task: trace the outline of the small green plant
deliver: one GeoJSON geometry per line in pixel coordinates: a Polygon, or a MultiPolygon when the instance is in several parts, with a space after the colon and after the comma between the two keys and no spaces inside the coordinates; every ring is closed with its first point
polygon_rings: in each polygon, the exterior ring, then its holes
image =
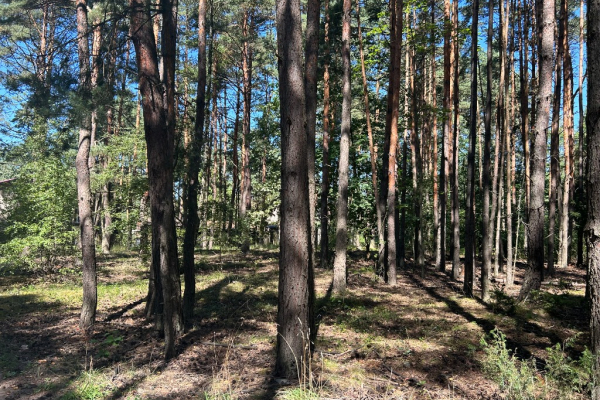
{"type": "Polygon", "coordinates": [[[291,389],[287,390],[282,393],[281,399],[286,400],[317,400],[321,398],[317,393],[310,389],[305,387],[298,387],[291,389]]]}
{"type": "Polygon", "coordinates": [[[573,346],[576,336],[566,340],[562,346],[559,342],[554,346],[547,349],[548,353],[548,357],[546,365],[547,377],[560,394],[560,398],[572,398],[575,393],[582,394],[591,393],[593,385],[593,364],[594,358],[591,352],[586,348],[578,360],[574,360],[567,354],[567,350],[573,346]]]}
{"type": "Polygon", "coordinates": [[[61,397],[61,400],[92,400],[101,399],[105,397],[108,391],[108,385],[105,379],[100,372],[93,371],[91,372],[83,372],[79,378],[73,383],[73,389],[71,390],[61,397]]]}
{"type": "Polygon", "coordinates": [[[496,382],[506,394],[508,399],[521,400],[533,400],[537,398],[537,383],[540,378],[533,360],[521,361],[516,358],[506,346],[506,338],[504,334],[496,328],[490,332],[488,339],[482,337],[481,342],[486,356],[483,362],[483,369],[485,374],[496,382]]]}

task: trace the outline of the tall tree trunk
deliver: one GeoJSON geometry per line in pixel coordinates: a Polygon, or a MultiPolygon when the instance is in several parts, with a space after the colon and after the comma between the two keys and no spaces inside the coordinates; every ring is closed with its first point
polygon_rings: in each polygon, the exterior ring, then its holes
{"type": "Polygon", "coordinates": [[[573,166],[573,133],[574,129],[573,114],[573,80],[572,61],[569,46],[568,23],[568,7],[567,0],[561,0],[561,12],[564,16],[564,23],[561,17],[562,31],[563,29],[562,40],[558,45],[563,48],[563,73],[564,87],[563,110],[563,124],[565,173],[561,209],[560,211],[559,226],[560,233],[558,266],[562,268],[567,267],[569,259],[569,226],[570,206],[572,198],[573,166]]]}
{"type": "MultiPolygon", "coordinates": [[[[387,228],[386,244],[387,248],[387,260],[385,272],[385,281],[391,285],[396,285],[397,281],[396,270],[397,266],[396,231],[395,207],[396,203],[396,154],[398,143],[399,90],[400,80],[400,53],[402,33],[403,0],[393,0],[390,6],[391,10],[390,23],[391,28],[390,37],[390,53],[389,86],[387,100],[387,106],[385,133],[388,144],[383,160],[386,165],[387,178],[386,184],[387,228]]],[[[386,176],[384,173],[384,181],[386,176]]]]}
{"type": "MultiPolygon", "coordinates": [[[[433,184],[433,229],[435,237],[435,248],[434,257],[436,267],[442,265],[442,257],[445,264],[445,258],[441,254],[443,248],[445,252],[445,246],[441,243],[446,239],[442,235],[442,230],[440,222],[439,190],[440,184],[438,169],[438,136],[437,117],[438,113],[437,104],[436,54],[436,47],[434,42],[434,38],[432,33],[431,44],[431,57],[430,61],[431,65],[430,71],[431,87],[431,93],[432,101],[431,106],[433,111],[432,122],[432,137],[433,141],[431,151],[432,153],[431,168],[430,172],[432,176],[433,184]]],[[[436,18],[435,5],[435,1],[432,0],[431,7],[431,22],[435,25],[436,18]]],[[[441,268],[442,272],[445,269],[441,268]]]]}
{"type": "Polygon", "coordinates": [[[540,288],[544,273],[544,203],[545,173],[547,137],[546,130],[549,119],[550,107],[552,100],[552,81],[553,61],[555,6],[553,0],[536,0],[536,18],[539,50],[539,85],[536,103],[537,114],[534,129],[532,133],[531,176],[531,188],[528,225],[528,266],[519,296],[521,300],[525,299],[532,290],[536,290],[540,288]]]}
{"type": "Polygon", "coordinates": [[[340,151],[338,171],[338,189],[336,225],[336,250],[334,264],[333,291],[337,293],[341,292],[346,289],[347,269],[346,265],[347,247],[348,187],[349,162],[351,119],[351,104],[352,100],[351,93],[350,40],[350,26],[351,0],[343,0],[343,7],[342,38],[342,60],[343,64],[342,91],[343,98],[342,109],[340,151]]]}
{"type": "Polygon", "coordinates": [[[447,187],[448,166],[451,162],[451,155],[449,150],[452,148],[450,141],[452,129],[452,122],[451,118],[452,114],[451,107],[451,62],[450,58],[451,46],[450,0],[444,0],[444,26],[443,69],[443,106],[444,114],[442,146],[442,158],[440,168],[440,227],[442,240],[441,241],[439,270],[444,272],[446,265],[446,222],[447,200],[447,187]]]}
{"type": "Polygon", "coordinates": [[[321,268],[327,268],[329,257],[328,226],[328,212],[329,172],[329,147],[330,111],[329,62],[330,57],[329,38],[329,25],[330,21],[329,10],[329,0],[325,0],[324,12],[325,16],[324,38],[325,46],[324,76],[323,81],[323,144],[322,167],[321,192],[320,199],[320,221],[321,225],[320,246],[320,262],[321,268]]]}
{"type": "MultiPolygon", "coordinates": [[[[595,356],[594,375],[595,386],[592,390],[592,400],[600,400],[600,278],[600,65],[592,61],[588,66],[588,110],[586,119],[588,147],[587,203],[588,211],[585,231],[587,239],[588,257],[588,273],[590,301],[590,337],[592,352],[595,356]]],[[[588,29],[587,42],[588,60],[600,60],[600,0],[588,0],[587,29],[588,29]]]]}
{"type": "Polygon", "coordinates": [[[299,0],[277,0],[276,20],[278,52],[280,113],[282,156],[281,191],[281,229],[279,275],[279,295],[277,322],[277,346],[276,369],[277,374],[289,378],[299,377],[303,381],[308,375],[309,340],[311,297],[309,293],[309,254],[310,250],[308,196],[307,150],[304,79],[303,75],[302,26],[299,0]]]}
{"type": "Polygon", "coordinates": [[[550,176],[549,199],[548,218],[549,222],[548,226],[549,232],[548,231],[547,261],[548,265],[547,270],[549,276],[554,276],[556,219],[557,191],[560,184],[560,173],[559,130],[561,109],[562,81],[562,66],[564,50],[562,45],[564,32],[563,27],[565,16],[561,12],[559,18],[556,65],[556,81],[553,94],[552,119],[550,144],[550,176]]]}
{"type": "Polygon", "coordinates": [[[186,189],[184,207],[184,221],[185,231],[183,247],[183,265],[184,281],[183,314],[186,325],[190,327],[195,303],[195,272],[194,253],[199,225],[198,209],[199,173],[201,166],[201,158],[204,136],[203,127],[204,129],[206,77],[206,22],[207,0],[199,0],[198,29],[198,79],[196,103],[196,117],[194,123],[193,134],[187,149],[186,182],[186,189]]]}
{"type": "MultiPolygon", "coordinates": [[[[521,125],[523,152],[523,161],[525,172],[525,199],[526,209],[529,209],[530,189],[530,150],[529,129],[530,125],[529,116],[529,63],[528,56],[529,18],[529,8],[526,0],[522,0],[524,3],[518,8],[524,15],[519,20],[520,30],[519,43],[520,51],[519,61],[520,81],[520,103],[521,125]]],[[[527,229],[525,228],[524,232],[525,240],[527,244],[527,229]]]]}
{"type": "MultiPolygon", "coordinates": [[[[90,179],[90,172],[88,161],[91,143],[91,117],[83,116],[80,122],[78,149],[76,161],[79,220],[83,268],[83,301],[79,326],[85,331],[89,333],[94,326],[97,304],[97,287],[95,241],[92,217],[90,179]]],[[[91,77],[89,55],[87,5],[85,0],[79,0],[76,4],[79,68],[79,94],[86,105],[92,106],[91,77]]]]}
{"type": "MultiPolygon", "coordinates": [[[[242,58],[243,90],[243,112],[242,135],[242,175],[240,195],[240,207],[239,212],[240,218],[243,222],[247,212],[251,209],[251,175],[249,162],[250,140],[251,101],[252,85],[252,50],[250,44],[250,37],[252,33],[252,16],[249,10],[245,10],[242,24],[242,28],[244,39],[242,58]]],[[[249,240],[245,237],[244,240],[249,240]]],[[[242,222],[243,226],[246,225],[242,222]]]]}
{"type": "MultiPolygon", "coordinates": [[[[485,126],[482,176],[483,180],[483,191],[482,242],[482,300],[488,303],[490,296],[489,290],[490,282],[489,276],[491,271],[491,238],[492,230],[490,224],[490,170],[491,136],[492,91],[491,87],[492,77],[492,47],[494,3],[490,0],[488,4],[489,11],[487,41],[487,59],[486,70],[487,78],[485,107],[484,124],[485,126]]],[[[500,149],[496,148],[497,153],[500,149]]]]}
{"type": "Polygon", "coordinates": [[[414,228],[414,257],[417,265],[423,274],[424,263],[421,216],[422,217],[422,186],[420,181],[422,174],[421,144],[417,130],[417,118],[418,114],[417,99],[414,78],[416,74],[415,57],[415,49],[412,47],[406,50],[410,53],[409,64],[410,69],[409,84],[409,89],[411,109],[410,126],[410,136],[413,192],[415,197],[414,204],[415,225],[414,228]]]}
{"type": "Polygon", "coordinates": [[[168,0],[162,4],[163,14],[163,54],[165,69],[165,84],[161,83],[158,65],[158,59],[149,10],[143,0],[130,0],[131,14],[131,33],[135,48],[138,68],[138,76],[144,111],[144,126],[147,145],[149,181],[152,223],[152,262],[161,280],[155,281],[156,289],[162,291],[163,299],[163,315],[157,315],[164,325],[165,347],[165,359],[175,356],[175,341],[182,329],[182,320],[180,286],[177,257],[173,202],[174,107],[174,66],[175,36],[174,4],[168,0]]]}
{"type": "MultiPolygon", "coordinates": [[[[514,275],[513,264],[514,260],[513,247],[513,220],[512,207],[515,196],[515,189],[513,184],[515,159],[515,141],[511,140],[513,136],[513,129],[511,126],[510,133],[505,135],[505,147],[507,150],[506,175],[507,198],[506,201],[506,228],[507,246],[506,281],[505,283],[507,287],[512,286],[514,275]]],[[[513,121],[515,117],[515,78],[514,57],[515,31],[514,27],[515,21],[513,16],[511,20],[511,40],[509,48],[509,52],[510,56],[507,68],[510,72],[510,83],[511,87],[510,94],[510,104],[509,121],[513,121]]],[[[515,0],[511,0],[512,8],[515,9],[515,0]]]]}
{"type": "Polygon", "coordinates": [[[450,184],[452,188],[452,221],[453,231],[452,235],[453,251],[452,276],[454,280],[458,280],[461,272],[460,255],[460,219],[459,212],[460,208],[459,195],[459,180],[458,171],[459,149],[458,124],[459,102],[459,91],[458,38],[458,0],[453,0],[452,31],[453,40],[451,52],[452,74],[452,90],[450,98],[453,100],[453,120],[452,127],[453,131],[452,138],[452,162],[450,168],[450,184]]]}
{"type": "Polygon", "coordinates": [[[576,191],[578,195],[578,202],[580,206],[580,211],[577,248],[577,266],[584,266],[583,252],[584,242],[585,208],[583,205],[585,201],[585,193],[584,176],[585,172],[584,163],[584,117],[583,94],[583,72],[584,50],[584,20],[585,16],[584,9],[584,0],[580,0],[579,36],[579,60],[578,83],[578,100],[579,112],[578,153],[578,182],[576,191]]]}
{"type": "MultiPolygon", "coordinates": [[[[234,226],[236,197],[239,189],[239,170],[238,147],[238,138],[240,117],[239,119],[241,104],[241,92],[238,88],[237,92],[236,109],[232,143],[232,165],[233,163],[232,172],[232,190],[230,199],[229,214],[228,234],[230,237],[234,226]]],[[[236,223],[234,228],[238,229],[238,224],[236,223]]]]}
{"type": "MultiPolygon", "coordinates": [[[[308,2],[307,14],[305,60],[305,91],[307,127],[307,153],[309,192],[309,211],[310,219],[309,223],[310,233],[310,260],[309,271],[314,276],[314,269],[316,253],[315,217],[316,209],[315,163],[316,131],[318,57],[319,39],[320,13],[320,0],[312,0],[308,2]]],[[[311,335],[316,333],[312,316],[311,317],[311,335]]],[[[309,283],[314,282],[314,278],[309,278],[309,283]]],[[[314,289],[309,289],[310,294],[314,293],[314,289]]]]}
{"type": "Polygon", "coordinates": [[[475,249],[473,237],[475,239],[475,215],[474,211],[475,191],[475,156],[477,125],[477,71],[478,59],[477,52],[478,28],[479,0],[474,0],[473,4],[472,21],[472,30],[471,69],[471,95],[469,145],[467,171],[466,219],[465,236],[465,273],[463,289],[467,296],[473,296],[473,280],[475,264],[475,249]]]}
{"type": "Polygon", "coordinates": [[[382,242],[384,239],[384,234],[383,211],[381,207],[381,203],[377,200],[379,197],[379,192],[377,184],[377,173],[376,156],[374,148],[374,143],[371,122],[371,117],[369,105],[368,88],[363,47],[362,32],[360,18],[360,1],[356,0],[356,9],[359,43],[359,48],[361,68],[363,95],[364,102],[366,123],[369,145],[371,169],[371,177],[375,202],[378,239],[382,242]]]}

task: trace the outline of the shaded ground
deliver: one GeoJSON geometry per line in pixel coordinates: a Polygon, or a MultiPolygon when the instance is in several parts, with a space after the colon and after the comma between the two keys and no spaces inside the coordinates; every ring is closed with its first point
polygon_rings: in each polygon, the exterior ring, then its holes
{"type": "MultiPolygon", "coordinates": [[[[363,253],[353,253],[349,265],[349,290],[342,296],[330,296],[331,271],[317,270],[319,331],[313,363],[314,377],[303,391],[272,378],[276,329],[277,291],[277,256],[276,252],[256,251],[245,257],[238,252],[205,252],[198,257],[196,321],[193,328],[182,337],[178,346],[178,357],[168,363],[161,361],[162,343],[149,323],[143,319],[144,296],[146,291],[145,270],[131,254],[100,259],[98,322],[92,337],[85,337],[77,326],[81,299],[80,278],[75,269],[66,267],[44,277],[0,277],[0,399],[230,399],[308,398],[299,396],[311,391],[323,398],[350,399],[492,399],[501,398],[497,385],[484,377],[481,371],[482,350],[479,343],[481,336],[498,326],[507,336],[509,345],[521,358],[533,357],[542,370],[547,347],[579,334],[574,351],[581,351],[587,340],[583,296],[584,271],[571,267],[562,271],[525,305],[517,305],[511,299],[519,289],[503,290],[501,279],[497,282],[494,300],[489,306],[461,294],[462,285],[429,267],[423,279],[417,270],[400,271],[398,287],[385,286],[372,272],[373,264],[363,253]]],[[[523,273],[519,268],[517,282],[523,273]]]]}

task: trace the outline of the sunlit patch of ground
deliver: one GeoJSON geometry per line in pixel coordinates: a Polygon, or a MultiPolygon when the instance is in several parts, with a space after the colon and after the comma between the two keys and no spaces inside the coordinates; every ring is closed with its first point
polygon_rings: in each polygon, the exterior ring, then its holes
{"type": "Polygon", "coordinates": [[[147,270],[136,255],[122,254],[100,258],[97,325],[93,334],[87,338],[78,328],[78,314],[81,301],[80,276],[76,269],[66,269],[44,277],[0,278],[0,399],[267,399],[271,398],[390,399],[501,399],[498,386],[482,375],[480,338],[497,326],[508,336],[508,344],[520,357],[544,359],[547,347],[577,334],[576,350],[581,351],[586,339],[583,311],[583,272],[573,267],[563,270],[526,304],[517,304],[512,300],[519,288],[505,289],[499,280],[492,302],[488,305],[462,295],[460,283],[452,282],[447,275],[428,267],[424,279],[417,270],[399,271],[399,285],[390,288],[373,273],[374,263],[358,252],[350,258],[348,290],[342,294],[331,294],[331,271],[316,269],[318,335],[311,365],[313,376],[299,384],[273,379],[276,332],[278,265],[276,252],[262,251],[250,252],[245,258],[239,251],[198,253],[196,318],[191,329],[179,340],[177,357],[166,364],[162,359],[162,344],[151,323],[144,319],[144,299],[147,288],[147,270]]]}

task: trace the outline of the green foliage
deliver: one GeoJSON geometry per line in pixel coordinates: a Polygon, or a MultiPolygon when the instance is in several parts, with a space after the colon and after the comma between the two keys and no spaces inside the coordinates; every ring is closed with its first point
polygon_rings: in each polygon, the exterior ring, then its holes
{"type": "Polygon", "coordinates": [[[591,393],[594,378],[593,371],[593,362],[594,358],[591,352],[586,348],[578,360],[574,360],[567,354],[567,350],[573,347],[573,344],[576,337],[571,337],[562,344],[558,343],[554,347],[547,348],[548,356],[546,367],[548,381],[551,381],[558,390],[561,398],[572,398],[574,393],[591,393]]]}
{"type": "Polygon", "coordinates": [[[50,155],[27,163],[20,168],[18,178],[12,186],[7,220],[3,222],[3,232],[0,237],[0,271],[10,269],[36,265],[50,266],[58,256],[72,254],[76,248],[75,243],[78,231],[73,224],[76,213],[76,183],[72,160],[67,154],[61,158],[50,155]]]}
{"type": "Polygon", "coordinates": [[[79,378],[74,383],[75,388],[61,397],[61,400],[91,400],[102,399],[106,397],[108,385],[106,381],[106,377],[102,375],[102,373],[95,371],[83,372],[79,378]]]}
{"type": "Polygon", "coordinates": [[[593,386],[593,372],[594,356],[587,348],[576,361],[567,354],[568,349],[572,348],[576,337],[569,338],[563,345],[559,343],[547,349],[547,358],[545,368],[545,377],[538,372],[534,360],[518,360],[506,346],[506,336],[496,328],[490,332],[487,339],[482,337],[481,342],[485,355],[483,362],[483,369],[486,375],[498,383],[509,399],[521,400],[540,398],[540,394],[545,394],[545,398],[560,399],[578,398],[582,395],[590,394],[593,386]]]}
{"type": "Polygon", "coordinates": [[[488,342],[483,336],[481,341],[485,354],[485,358],[483,362],[483,367],[485,374],[499,384],[500,389],[504,391],[509,399],[522,400],[533,400],[537,398],[536,392],[538,380],[538,375],[534,360],[525,361],[521,361],[516,358],[506,346],[506,338],[504,334],[496,328],[490,332],[488,342]]]}

